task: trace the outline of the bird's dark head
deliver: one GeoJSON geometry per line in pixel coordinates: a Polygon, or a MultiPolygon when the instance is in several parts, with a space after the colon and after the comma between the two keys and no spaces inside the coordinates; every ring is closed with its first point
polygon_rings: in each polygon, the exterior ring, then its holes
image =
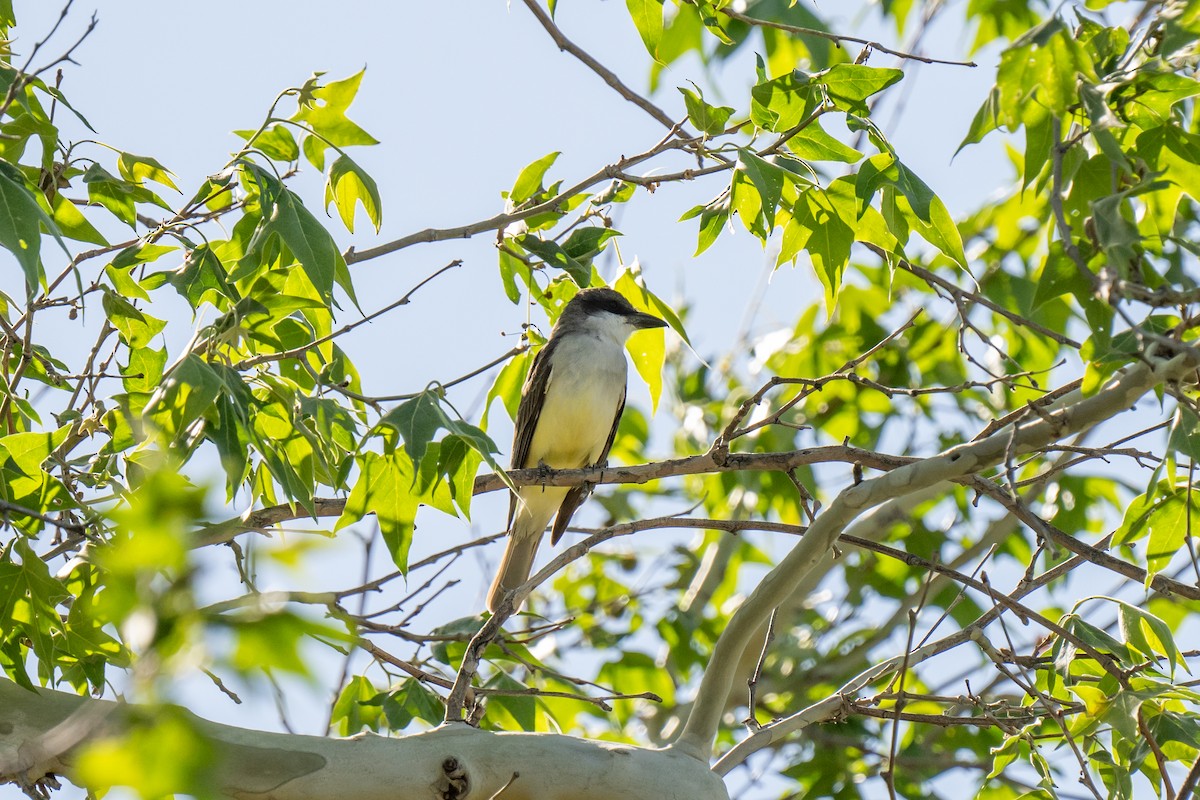
{"type": "Polygon", "coordinates": [[[581,291],[568,303],[555,328],[571,328],[603,320],[620,323],[632,330],[648,328],[665,327],[666,323],[658,317],[640,312],[621,294],[611,288],[589,288],[581,291]]]}

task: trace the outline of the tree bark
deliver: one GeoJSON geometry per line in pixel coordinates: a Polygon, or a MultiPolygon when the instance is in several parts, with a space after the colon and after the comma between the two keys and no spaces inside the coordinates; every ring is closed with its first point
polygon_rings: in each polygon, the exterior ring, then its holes
{"type": "MultiPolygon", "coordinates": [[[[540,733],[494,733],[458,723],[395,739],[367,733],[344,739],[262,732],[214,723],[189,714],[198,731],[208,739],[216,753],[213,766],[221,794],[240,800],[306,800],[353,797],[357,800],[455,799],[460,800],[599,800],[672,797],[681,800],[729,800],[726,788],[705,762],[681,753],[540,733]]],[[[126,730],[131,718],[148,713],[148,708],[47,690],[30,691],[0,679],[0,780],[30,784],[51,773],[71,777],[74,758],[89,741],[126,730]]]]}

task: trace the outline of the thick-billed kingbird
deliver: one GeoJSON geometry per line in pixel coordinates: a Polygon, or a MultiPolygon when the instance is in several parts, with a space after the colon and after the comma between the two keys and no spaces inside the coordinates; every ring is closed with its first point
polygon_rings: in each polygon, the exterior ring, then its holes
{"type": "MultiPolygon", "coordinates": [[[[545,346],[537,353],[525,382],[516,418],[511,467],[516,469],[540,466],[566,470],[605,464],[625,404],[627,373],[625,341],[636,330],[666,326],[662,319],[637,311],[621,294],[609,288],[590,288],[579,292],[564,308],[545,346]]],[[[527,581],[539,543],[550,520],[555,518],[550,541],[557,544],[573,514],[588,494],[588,487],[551,487],[532,485],[520,488],[510,499],[508,543],[487,599],[488,610],[495,612],[507,593],[527,581]]]]}

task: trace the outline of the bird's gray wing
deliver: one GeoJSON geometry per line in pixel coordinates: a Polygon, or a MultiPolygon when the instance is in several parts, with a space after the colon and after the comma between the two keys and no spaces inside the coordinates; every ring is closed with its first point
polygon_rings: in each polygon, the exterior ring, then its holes
{"type": "MultiPolygon", "coordinates": [[[[515,423],[510,469],[519,469],[537,465],[526,463],[533,438],[544,402],[550,378],[551,370],[550,358],[559,341],[552,338],[535,356],[531,367],[523,386],[515,423]]],[[[516,509],[517,495],[510,492],[510,506],[507,526],[511,529],[516,509]]]]}
{"type": "MultiPolygon", "coordinates": [[[[562,536],[573,514],[586,498],[592,487],[588,485],[581,485],[572,488],[565,497],[559,509],[552,529],[551,540],[552,545],[556,544],[562,536]]],[[[605,464],[616,434],[625,404],[626,393],[623,389],[620,398],[608,438],[595,463],[587,466],[597,466],[605,464]]]]}

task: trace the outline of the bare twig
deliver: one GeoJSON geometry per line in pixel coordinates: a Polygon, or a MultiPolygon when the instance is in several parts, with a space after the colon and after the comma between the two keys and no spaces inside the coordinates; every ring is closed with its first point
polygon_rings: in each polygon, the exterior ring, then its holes
{"type": "Polygon", "coordinates": [[[589,54],[566,37],[547,13],[536,0],[524,0],[526,6],[551,37],[560,50],[571,54],[599,76],[622,97],[640,108],[661,124],[669,129],[676,130],[676,123],[661,109],[628,87],[610,70],[589,54]]]}
{"type": "Polygon", "coordinates": [[[409,304],[413,295],[421,288],[449,270],[456,268],[462,264],[461,259],[455,259],[421,281],[400,298],[384,307],[311,342],[288,350],[272,353],[266,353],[244,359],[232,365],[233,369],[240,371],[264,363],[299,357],[323,344],[341,336],[399,307],[409,304]]]}
{"type": "Polygon", "coordinates": [[[838,43],[848,42],[863,45],[870,49],[908,60],[913,60],[928,64],[940,64],[956,66],[974,67],[978,66],[975,62],[938,59],[900,51],[889,48],[877,42],[857,37],[756,18],[741,13],[728,6],[720,9],[720,13],[727,17],[751,26],[772,28],[797,35],[817,37],[838,43]]]}

